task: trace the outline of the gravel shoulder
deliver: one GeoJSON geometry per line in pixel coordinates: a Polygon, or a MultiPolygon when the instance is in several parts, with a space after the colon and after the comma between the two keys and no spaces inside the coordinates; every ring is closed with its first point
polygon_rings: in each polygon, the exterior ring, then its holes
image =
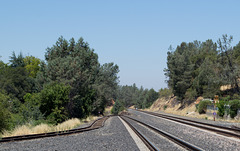
{"type": "Polygon", "coordinates": [[[230,151],[231,150],[240,150],[240,141],[235,139],[231,139],[214,134],[207,131],[202,130],[181,124],[180,124],[156,117],[132,110],[128,110],[130,111],[132,117],[144,122],[145,122],[160,129],[178,137],[199,147],[205,150],[214,150],[212,151],[226,150],[230,151]]]}
{"type": "Polygon", "coordinates": [[[173,114],[166,113],[161,111],[157,111],[153,113],[158,113],[172,116],[179,117],[183,118],[197,121],[205,123],[209,123],[210,124],[224,126],[228,127],[235,126],[240,127],[240,123],[236,123],[224,121],[216,121],[203,119],[199,118],[195,118],[184,116],[177,115],[173,114]]]}
{"type": "Polygon", "coordinates": [[[0,146],[0,150],[17,150],[15,151],[22,150],[92,150],[100,151],[103,150],[120,150],[124,151],[129,150],[138,150],[138,148],[134,141],[122,123],[118,118],[119,117],[110,117],[105,123],[104,127],[99,129],[81,133],[67,136],[63,136],[47,138],[38,139],[25,141],[12,142],[6,143],[1,143],[0,146]]]}

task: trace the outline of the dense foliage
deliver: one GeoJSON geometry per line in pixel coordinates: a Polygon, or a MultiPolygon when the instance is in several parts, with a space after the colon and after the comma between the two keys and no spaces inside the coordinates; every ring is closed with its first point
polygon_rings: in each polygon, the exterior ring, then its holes
{"type": "Polygon", "coordinates": [[[208,40],[204,42],[195,41],[190,43],[182,42],[174,51],[170,46],[170,51],[168,52],[167,63],[167,68],[164,70],[165,74],[168,78],[168,86],[172,89],[173,93],[178,99],[184,103],[185,100],[193,100],[199,96],[207,97],[208,98],[213,98],[215,94],[220,96],[228,94],[232,96],[239,92],[238,82],[239,76],[239,70],[240,64],[239,60],[240,48],[240,43],[233,47],[231,46],[232,38],[231,36],[223,35],[223,37],[216,43],[211,40],[208,40]],[[230,85],[231,89],[227,91],[221,92],[220,87],[224,85],[230,85]]]}
{"type": "Polygon", "coordinates": [[[230,115],[231,118],[233,118],[237,115],[239,110],[240,110],[240,100],[238,99],[230,100],[229,101],[230,97],[226,97],[225,99],[219,101],[219,103],[217,103],[218,111],[218,115],[222,117],[226,115],[230,115]]]}
{"type": "Polygon", "coordinates": [[[115,93],[118,86],[118,75],[119,70],[118,66],[113,63],[106,63],[101,65],[98,60],[98,55],[90,48],[88,43],[81,38],[76,43],[73,38],[68,41],[61,36],[56,43],[56,44],[51,47],[47,48],[45,56],[45,61],[41,61],[37,58],[33,56],[28,56],[24,57],[21,52],[18,56],[14,52],[10,58],[9,63],[6,64],[0,60],[0,132],[4,129],[11,129],[18,125],[29,123],[34,125],[40,122],[44,122],[56,124],[72,117],[84,118],[91,114],[102,114],[106,106],[111,100],[116,98],[115,93]]]}
{"type": "Polygon", "coordinates": [[[116,100],[115,104],[114,104],[112,109],[111,112],[112,114],[117,115],[118,115],[118,113],[124,110],[124,106],[123,106],[122,102],[121,102],[117,100],[116,100]]]}
{"type": "Polygon", "coordinates": [[[69,117],[78,117],[80,118],[85,117],[92,113],[98,114],[99,112],[103,113],[104,108],[109,101],[114,98],[114,93],[117,87],[118,83],[118,78],[117,74],[119,71],[118,66],[111,63],[100,65],[98,59],[98,55],[90,48],[88,43],[84,42],[83,38],[80,38],[76,43],[73,38],[68,42],[61,36],[53,47],[47,49],[45,56],[47,62],[43,66],[40,73],[37,78],[38,78],[40,82],[39,86],[54,82],[61,83],[70,86],[69,99],[65,109],[69,117]]]}
{"type": "Polygon", "coordinates": [[[230,117],[233,118],[237,115],[237,113],[240,108],[240,100],[233,100],[229,102],[230,110],[229,109],[230,115],[230,117]]]}
{"type": "Polygon", "coordinates": [[[140,89],[135,86],[137,85],[133,84],[132,86],[119,86],[117,94],[117,98],[125,107],[129,107],[133,105],[137,108],[141,109],[142,108],[147,108],[151,106],[153,102],[157,100],[159,96],[159,94],[153,89],[147,90],[149,89],[144,89],[142,86],[140,89]]]}
{"type": "Polygon", "coordinates": [[[167,100],[168,99],[169,99],[172,95],[173,97],[172,90],[168,88],[164,88],[164,90],[162,87],[159,91],[159,98],[163,98],[167,100]]]}
{"type": "Polygon", "coordinates": [[[200,102],[198,106],[198,111],[201,115],[202,114],[206,113],[207,109],[207,106],[212,104],[213,103],[209,100],[204,100],[200,102]]]}

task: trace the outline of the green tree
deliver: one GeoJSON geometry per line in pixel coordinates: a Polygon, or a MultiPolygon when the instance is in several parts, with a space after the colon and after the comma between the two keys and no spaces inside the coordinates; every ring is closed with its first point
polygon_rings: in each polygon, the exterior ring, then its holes
{"type": "Polygon", "coordinates": [[[117,74],[119,71],[119,67],[113,63],[104,63],[99,69],[98,74],[97,72],[97,77],[92,87],[95,91],[96,90],[96,98],[93,102],[93,107],[92,111],[94,114],[103,113],[104,110],[109,101],[113,99],[115,100],[116,98],[116,92],[118,84],[118,78],[117,74]]]}
{"type": "Polygon", "coordinates": [[[229,102],[230,108],[230,114],[231,118],[234,118],[237,114],[237,112],[240,108],[240,100],[233,100],[229,102]]]}
{"type": "Polygon", "coordinates": [[[235,64],[233,60],[234,58],[233,53],[233,49],[231,45],[231,43],[233,39],[233,37],[231,36],[228,38],[227,34],[223,35],[221,39],[218,40],[218,46],[221,54],[220,55],[221,63],[222,67],[221,74],[222,81],[225,81],[224,85],[225,84],[230,84],[232,87],[234,92],[239,93],[238,78],[239,80],[239,67],[235,64]]]}
{"type": "Polygon", "coordinates": [[[5,94],[4,93],[0,91],[0,133],[4,130],[9,128],[9,123],[11,116],[11,114],[9,110],[10,104],[9,106],[10,97],[5,94]]]}
{"type": "Polygon", "coordinates": [[[41,64],[41,68],[39,73],[37,77],[38,81],[38,89],[41,89],[41,85],[51,82],[56,82],[63,83],[70,86],[70,93],[69,98],[70,100],[67,106],[68,113],[72,117],[86,117],[89,113],[90,108],[92,113],[103,112],[105,106],[110,99],[110,98],[114,98],[114,92],[117,86],[118,80],[117,74],[119,71],[117,66],[112,63],[108,64],[105,64],[101,66],[98,60],[98,55],[90,48],[88,43],[81,38],[76,42],[73,38],[69,40],[69,42],[62,37],[60,37],[56,43],[51,48],[47,48],[45,58],[47,62],[41,64]]]}
{"type": "Polygon", "coordinates": [[[35,78],[37,74],[38,70],[39,72],[40,66],[40,59],[36,58],[33,56],[26,56],[23,60],[25,65],[26,66],[24,66],[30,77],[35,78]]]}
{"type": "Polygon", "coordinates": [[[39,93],[35,93],[29,94],[31,93],[27,93],[24,97],[24,102],[19,108],[19,115],[21,115],[24,122],[25,123],[38,123],[38,121],[42,121],[44,119],[44,115],[41,113],[40,108],[41,102],[39,93]]]}
{"type": "Polygon", "coordinates": [[[234,63],[238,65],[239,67],[240,65],[240,42],[235,46],[233,48],[233,59],[234,63]]]}
{"type": "Polygon", "coordinates": [[[212,104],[210,100],[204,100],[200,102],[198,108],[199,115],[200,114],[205,114],[207,110],[207,106],[212,104]]]}
{"type": "Polygon", "coordinates": [[[159,91],[159,98],[163,98],[168,99],[173,95],[172,92],[172,90],[168,88],[163,88],[165,89],[161,88],[159,91]]]}
{"type": "Polygon", "coordinates": [[[195,47],[193,43],[186,44],[188,43],[183,42],[180,46],[178,46],[174,52],[168,52],[167,65],[168,68],[164,70],[167,77],[169,77],[168,82],[169,87],[172,88],[173,92],[174,95],[178,97],[179,100],[182,100],[184,97],[187,90],[188,89],[191,87],[192,83],[192,73],[194,68],[194,64],[192,63],[190,57],[195,53],[196,45],[195,47]]]}
{"type": "Polygon", "coordinates": [[[69,95],[70,87],[63,84],[53,83],[46,85],[44,88],[40,93],[40,101],[41,101],[40,105],[40,109],[43,114],[53,123],[57,122],[58,123],[62,122],[68,118],[68,113],[67,115],[66,108],[67,104],[69,101],[69,95]]]}
{"type": "Polygon", "coordinates": [[[20,51],[20,53],[17,57],[14,51],[12,54],[12,56],[10,56],[10,60],[9,60],[11,64],[11,67],[24,67],[25,66],[24,62],[24,58],[22,53],[20,51]]]}
{"type": "Polygon", "coordinates": [[[124,110],[124,108],[123,104],[119,101],[117,99],[111,111],[112,114],[117,115],[118,115],[118,113],[124,110]]]}
{"type": "Polygon", "coordinates": [[[23,67],[14,67],[6,66],[0,69],[0,87],[4,90],[6,91],[7,95],[11,95],[15,97],[21,101],[22,102],[24,101],[23,97],[26,93],[30,93],[33,91],[34,87],[34,81],[33,79],[28,77],[28,75],[26,71],[23,67]]]}
{"type": "Polygon", "coordinates": [[[155,101],[159,98],[159,95],[154,89],[150,89],[147,93],[146,97],[146,101],[145,106],[146,108],[150,107],[153,103],[155,101]]]}
{"type": "Polygon", "coordinates": [[[121,102],[124,107],[129,107],[134,105],[135,107],[140,109],[143,108],[147,108],[151,106],[154,101],[156,101],[157,98],[158,100],[159,94],[153,89],[149,89],[151,90],[145,89],[141,86],[140,89],[136,87],[136,84],[131,85],[133,86],[120,86],[118,87],[116,99],[120,102],[121,102]]]}

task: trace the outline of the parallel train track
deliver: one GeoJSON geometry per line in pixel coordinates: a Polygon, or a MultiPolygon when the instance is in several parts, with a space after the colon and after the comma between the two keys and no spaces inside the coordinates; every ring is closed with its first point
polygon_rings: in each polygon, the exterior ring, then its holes
{"type": "Polygon", "coordinates": [[[59,131],[46,133],[34,134],[26,135],[16,136],[8,137],[4,137],[0,139],[0,143],[5,142],[17,141],[26,140],[34,139],[39,138],[50,137],[66,135],[74,134],[88,131],[96,129],[103,127],[104,123],[110,116],[107,116],[100,118],[96,120],[90,125],[86,127],[82,128],[72,129],[73,130],[59,131]]]}
{"type": "Polygon", "coordinates": [[[150,125],[135,119],[127,116],[122,115],[120,116],[130,127],[140,138],[149,149],[149,150],[154,151],[158,150],[154,145],[133,126],[132,126],[131,122],[125,119],[130,119],[130,120],[138,123],[145,126],[146,127],[154,131],[154,132],[159,134],[173,142],[188,150],[197,151],[203,150],[202,149],[181,139],[166,132],[150,125]]]}
{"type": "Polygon", "coordinates": [[[199,128],[204,129],[209,131],[214,132],[218,134],[230,137],[232,137],[240,139],[240,129],[236,127],[231,127],[233,128],[217,125],[206,123],[201,122],[192,120],[179,117],[172,116],[158,113],[150,112],[146,111],[142,111],[138,110],[138,111],[155,116],[165,119],[173,121],[184,124],[199,128]]]}

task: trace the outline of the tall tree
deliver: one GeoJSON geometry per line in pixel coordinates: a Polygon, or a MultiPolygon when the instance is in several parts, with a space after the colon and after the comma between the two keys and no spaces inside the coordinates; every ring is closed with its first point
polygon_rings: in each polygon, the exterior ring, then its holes
{"type": "Polygon", "coordinates": [[[222,69],[221,76],[224,81],[226,81],[226,84],[231,84],[232,87],[235,92],[239,92],[238,80],[239,76],[239,70],[238,66],[234,63],[233,58],[233,49],[231,45],[231,43],[233,39],[233,37],[231,36],[228,38],[227,34],[223,35],[221,39],[218,40],[218,45],[221,55],[220,57],[221,61],[222,69]]]}
{"type": "Polygon", "coordinates": [[[25,66],[24,66],[30,77],[35,78],[37,74],[38,70],[39,72],[40,66],[40,59],[37,58],[33,56],[27,56],[23,59],[24,63],[25,66]]]}
{"type": "Polygon", "coordinates": [[[24,67],[25,66],[24,62],[24,58],[22,53],[20,51],[20,53],[17,57],[14,51],[12,54],[12,56],[10,56],[10,60],[9,60],[11,64],[11,67],[24,67]]]}
{"type": "Polygon", "coordinates": [[[67,84],[71,87],[69,96],[70,100],[68,104],[68,111],[70,116],[75,117],[83,117],[88,115],[93,112],[97,114],[100,110],[102,113],[107,100],[114,96],[109,89],[115,90],[118,79],[117,75],[118,71],[118,67],[112,63],[101,66],[98,60],[98,55],[90,48],[88,43],[81,38],[76,42],[73,38],[69,40],[69,42],[62,37],[60,37],[56,43],[51,48],[47,48],[47,51],[45,55],[46,64],[42,63],[38,78],[40,83],[48,83],[55,82],[67,84]]]}
{"type": "Polygon", "coordinates": [[[28,73],[26,72],[25,68],[21,67],[14,67],[6,66],[1,69],[0,70],[0,85],[1,89],[6,90],[4,91],[8,94],[6,95],[11,95],[17,98],[22,102],[24,102],[23,96],[27,93],[31,93],[32,92],[34,87],[34,83],[33,79],[28,77],[28,73]]]}
{"type": "Polygon", "coordinates": [[[165,75],[169,77],[168,84],[173,90],[174,95],[176,96],[181,100],[183,99],[186,92],[189,87],[190,89],[192,82],[192,73],[194,65],[191,61],[190,58],[194,53],[194,47],[192,43],[188,44],[184,42],[181,45],[176,48],[176,51],[172,52],[168,52],[167,64],[168,68],[163,71],[165,71],[165,75]]]}

